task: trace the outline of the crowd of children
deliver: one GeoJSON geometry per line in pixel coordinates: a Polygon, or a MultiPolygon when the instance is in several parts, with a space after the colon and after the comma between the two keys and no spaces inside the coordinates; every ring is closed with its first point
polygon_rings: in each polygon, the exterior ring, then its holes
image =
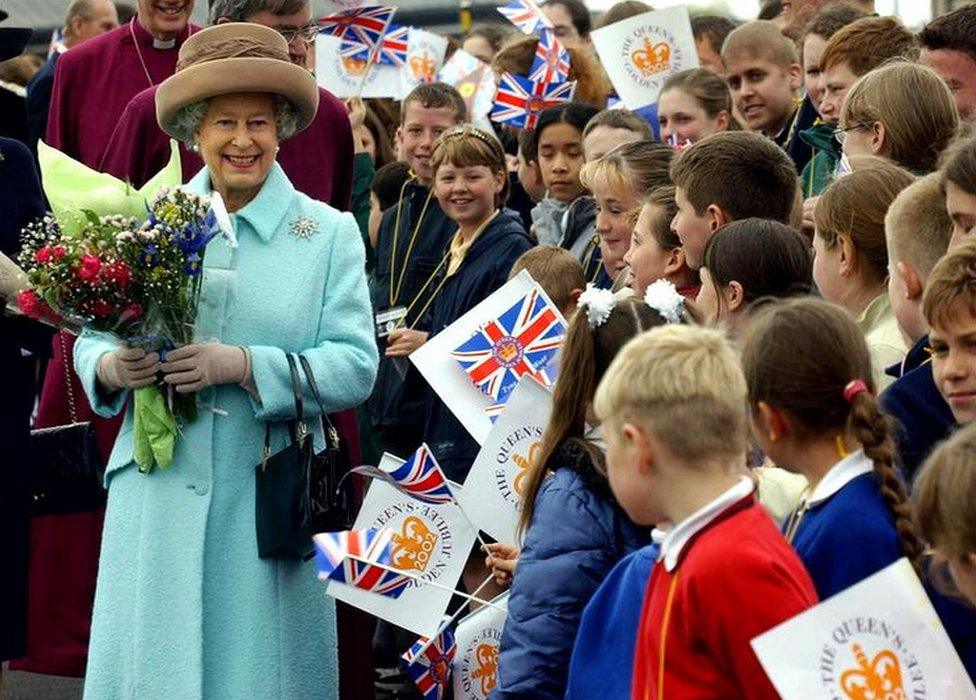
{"type": "MultiPolygon", "coordinates": [[[[371,188],[372,293],[384,359],[367,411],[381,449],[404,456],[426,440],[450,479],[463,481],[479,447],[405,358],[521,270],[528,269],[569,321],[548,425],[526,477],[518,542],[493,542],[468,561],[465,584],[493,573],[498,589],[510,589],[493,698],[778,697],[748,642],[754,637],[906,556],[918,572],[968,671],[976,675],[976,615],[958,599],[976,600],[976,432],[976,329],[976,165],[976,146],[968,130],[976,81],[976,39],[957,27],[976,27],[976,5],[936,19],[917,37],[896,18],[873,15],[870,2],[830,3],[803,17],[735,24],[714,16],[693,21],[701,67],[676,73],[663,84],[653,117],[606,106],[609,85],[593,59],[588,16],[574,0],[552,0],[543,6],[570,50],[571,78],[579,81],[575,100],[544,110],[531,131],[466,125],[463,99],[445,84],[419,86],[403,102],[394,138],[400,161],[379,168],[371,188]]],[[[463,44],[498,69],[526,76],[539,38],[525,35],[501,42],[483,30],[463,44]]],[[[643,2],[623,2],[606,15],[605,23],[648,11],[643,2]]]]}

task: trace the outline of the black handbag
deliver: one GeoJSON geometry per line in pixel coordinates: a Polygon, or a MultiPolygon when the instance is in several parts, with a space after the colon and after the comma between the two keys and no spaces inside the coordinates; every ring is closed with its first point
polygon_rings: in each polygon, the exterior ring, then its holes
{"type": "Polygon", "coordinates": [[[287,422],[291,444],[272,456],[270,450],[270,423],[266,424],[263,459],[256,467],[256,490],[255,511],[258,552],[260,558],[308,559],[313,551],[311,536],[318,532],[349,529],[352,523],[354,502],[351,484],[348,480],[339,488],[342,477],[349,470],[349,464],[341,445],[337,431],[326,413],[307,359],[299,357],[311,393],[320,407],[327,446],[323,452],[316,455],[304,415],[302,386],[294,354],[287,354],[297,418],[287,422]]]}
{"type": "Polygon", "coordinates": [[[103,486],[104,465],[98,449],[91,422],[78,422],[71,373],[68,366],[66,345],[62,334],[60,340],[65,372],[69,416],[72,422],[68,425],[31,430],[29,448],[31,457],[30,472],[30,513],[32,517],[59,515],[97,510],[105,505],[107,493],[103,486]]]}

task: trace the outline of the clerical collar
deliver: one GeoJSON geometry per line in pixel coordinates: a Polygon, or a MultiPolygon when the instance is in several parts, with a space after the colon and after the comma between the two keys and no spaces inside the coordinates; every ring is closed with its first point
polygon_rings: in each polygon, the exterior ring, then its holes
{"type": "Polygon", "coordinates": [[[175,47],[176,43],[176,39],[174,38],[167,40],[161,40],[154,37],[152,41],[152,45],[154,49],[162,50],[171,49],[175,47]]]}

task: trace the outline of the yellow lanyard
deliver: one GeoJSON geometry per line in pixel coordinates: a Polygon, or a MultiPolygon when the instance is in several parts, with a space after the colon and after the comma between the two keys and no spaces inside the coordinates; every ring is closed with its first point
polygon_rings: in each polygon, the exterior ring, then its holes
{"type": "MultiPolygon", "coordinates": [[[[809,497],[811,489],[808,486],[801,495],[801,500],[797,507],[795,507],[787,522],[784,535],[788,542],[792,544],[799,527],[801,520],[809,509],[810,504],[809,497]]],[[[838,457],[842,460],[849,456],[844,443],[844,438],[842,434],[838,434],[835,438],[835,445],[838,457]]]]}
{"type": "Polygon", "coordinates": [[[428,188],[428,194],[410,238],[403,262],[399,278],[397,278],[395,270],[398,236],[400,225],[404,193],[407,185],[416,178],[411,178],[402,186],[396,212],[390,258],[390,274],[389,305],[392,309],[398,301],[414,245],[432,197],[432,189],[428,188]]]}
{"type": "MultiPolygon", "coordinates": [[[[660,633],[659,656],[659,663],[657,683],[657,700],[663,700],[664,696],[664,684],[665,662],[666,642],[670,624],[671,613],[678,580],[678,573],[676,570],[669,585],[660,633]]],[[[645,700],[650,699],[650,686],[648,685],[645,690],[645,700]]]]}

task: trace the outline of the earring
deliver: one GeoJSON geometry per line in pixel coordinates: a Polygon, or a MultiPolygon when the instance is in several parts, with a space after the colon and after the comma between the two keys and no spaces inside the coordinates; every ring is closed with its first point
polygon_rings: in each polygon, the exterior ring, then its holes
{"type": "Polygon", "coordinates": [[[277,155],[280,151],[280,146],[276,146],[275,151],[275,152],[277,155]]]}
{"type": "Polygon", "coordinates": [[[198,143],[194,142],[191,146],[190,148],[193,152],[198,153],[199,153],[199,147],[198,143]]]}

